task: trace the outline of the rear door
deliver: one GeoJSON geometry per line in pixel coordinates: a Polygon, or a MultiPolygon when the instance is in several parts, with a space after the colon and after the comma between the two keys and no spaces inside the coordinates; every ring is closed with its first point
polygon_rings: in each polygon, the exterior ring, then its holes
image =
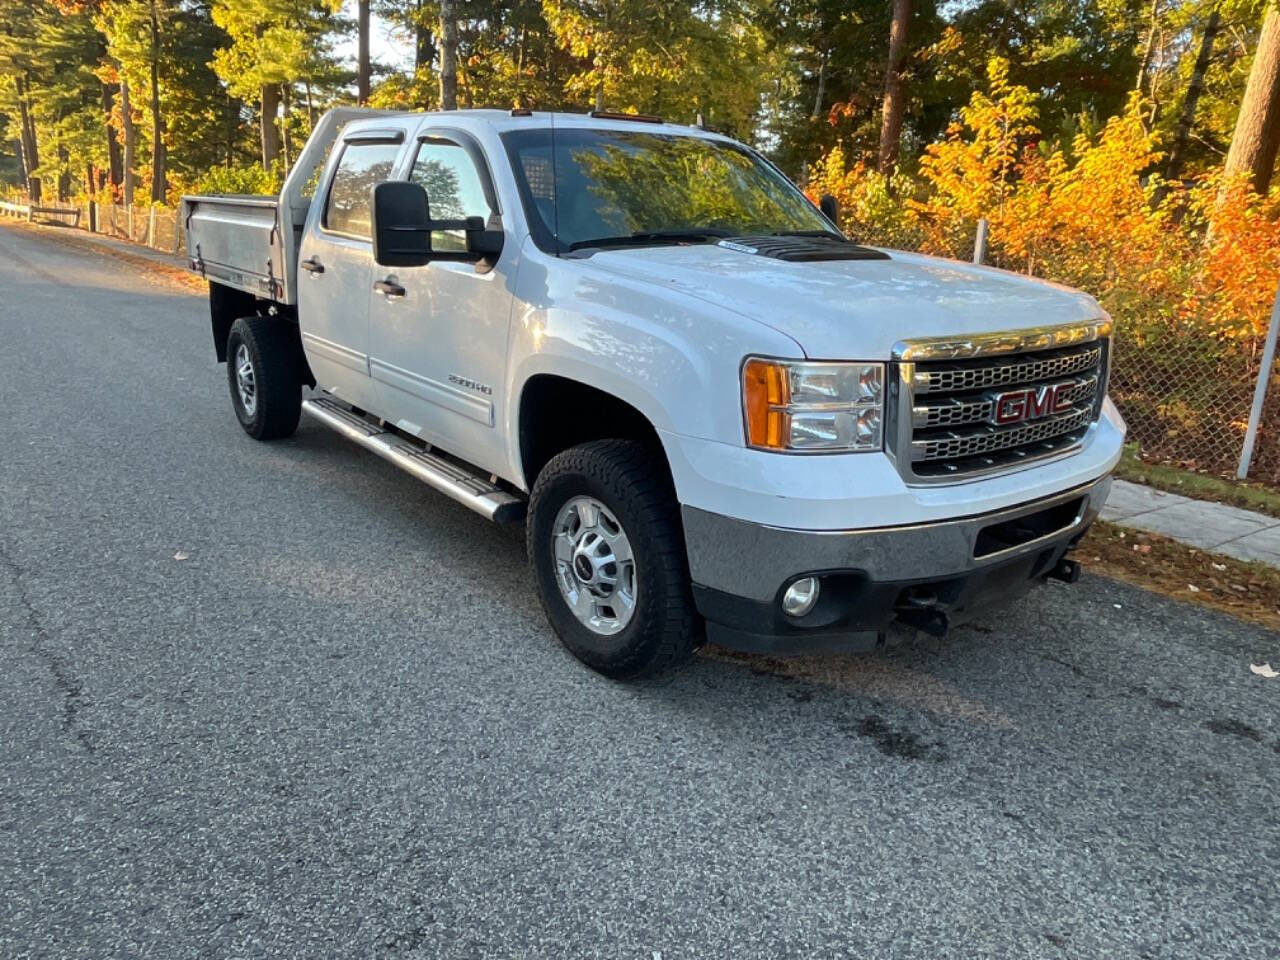
{"type": "MultiPolygon", "coordinates": [[[[515,244],[507,243],[494,269],[478,268],[474,263],[437,261],[416,268],[374,268],[374,282],[383,281],[401,293],[373,292],[370,311],[370,368],[383,414],[405,430],[490,471],[502,471],[507,453],[501,432],[496,429],[496,411],[503,409],[504,375],[512,294],[507,278],[518,257],[515,244]]],[[[488,164],[478,143],[466,132],[444,128],[427,128],[409,149],[407,177],[427,189],[432,219],[486,218],[501,214],[488,164]]],[[[432,238],[433,250],[465,251],[463,231],[437,231],[432,238]]]]}
{"type": "Polygon", "coordinates": [[[319,386],[348,402],[366,409],[376,409],[376,398],[369,372],[369,297],[372,283],[371,198],[373,184],[393,178],[405,131],[392,129],[365,130],[344,137],[318,219],[304,233],[299,254],[298,289],[299,320],[304,349],[319,386]]]}

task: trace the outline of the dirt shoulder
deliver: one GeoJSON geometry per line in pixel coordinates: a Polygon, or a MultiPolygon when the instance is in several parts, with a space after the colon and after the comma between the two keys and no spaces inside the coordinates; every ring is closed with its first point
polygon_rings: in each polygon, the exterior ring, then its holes
{"type": "Polygon", "coordinates": [[[19,233],[33,233],[41,237],[111,258],[187,291],[204,292],[207,288],[206,281],[189,271],[183,258],[144,247],[119,239],[96,234],[66,226],[31,223],[22,220],[0,219],[0,227],[19,233]]]}
{"type": "Polygon", "coordinates": [[[1089,570],[1174,598],[1210,607],[1280,632],[1280,570],[1262,564],[1246,562],[1196,549],[1167,538],[1102,522],[1096,522],[1074,555],[1089,570]]]}

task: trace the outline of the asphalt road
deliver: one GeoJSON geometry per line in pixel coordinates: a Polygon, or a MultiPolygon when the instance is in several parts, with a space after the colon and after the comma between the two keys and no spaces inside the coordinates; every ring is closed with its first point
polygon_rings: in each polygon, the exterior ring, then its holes
{"type": "Polygon", "coordinates": [[[1280,956],[1280,683],[1251,675],[1249,662],[1280,661],[1280,636],[1098,577],[1048,588],[954,637],[867,656],[768,662],[709,650],[683,672],[638,686],[618,685],[591,674],[563,652],[542,619],[523,559],[521,531],[494,527],[307,420],[292,440],[267,446],[247,439],[232,416],[223,369],[214,364],[203,297],[43,234],[0,228],[0,958],[506,957],[601,958],[1251,958],[1280,956]]]}

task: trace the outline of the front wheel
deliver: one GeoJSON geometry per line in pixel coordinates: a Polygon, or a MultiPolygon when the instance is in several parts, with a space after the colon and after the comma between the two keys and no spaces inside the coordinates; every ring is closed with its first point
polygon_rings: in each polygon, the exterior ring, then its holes
{"type": "Polygon", "coordinates": [[[281,318],[254,316],[236,320],[229,331],[226,355],[229,386],[236,415],[246,433],[258,440],[279,439],[293,434],[299,422],[301,409],[301,384],[294,330],[281,318]]]}
{"type": "Polygon", "coordinates": [[[527,548],[544,611],[565,646],[588,666],[612,678],[629,679],[656,673],[685,659],[695,647],[697,619],[693,607],[678,508],[666,476],[647,449],[633,441],[606,440],[587,443],[560,453],[541,471],[532,491],[526,528],[527,548]]]}

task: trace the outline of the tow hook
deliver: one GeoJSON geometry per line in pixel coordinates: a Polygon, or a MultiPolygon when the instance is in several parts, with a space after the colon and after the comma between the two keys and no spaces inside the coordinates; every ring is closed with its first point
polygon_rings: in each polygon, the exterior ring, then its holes
{"type": "Polygon", "coordinates": [[[903,593],[895,610],[898,621],[934,637],[943,637],[949,629],[949,620],[946,612],[937,607],[937,597],[931,589],[917,587],[903,593]]]}
{"type": "Polygon", "coordinates": [[[1048,578],[1071,584],[1075,583],[1079,580],[1081,572],[1081,566],[1079,562],[1063,558],[1057,564],[1046,576],[1048,578]]]}

